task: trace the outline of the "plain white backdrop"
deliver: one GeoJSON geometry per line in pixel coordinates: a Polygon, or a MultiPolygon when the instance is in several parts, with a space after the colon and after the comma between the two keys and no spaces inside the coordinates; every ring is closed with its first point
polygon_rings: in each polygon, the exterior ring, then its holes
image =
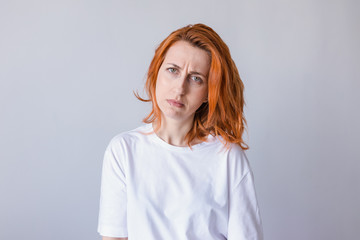
{"type": "Polygon", "coordinates": [[[245,111],[248,122],[248,142],[250,149],[247,154],[253,169],[266,240],[351,240],[359,238],[360,216],[360,126],[360,46],[360,2],[348,0],[322,0],[181,1],[136,1],[125,0],[93,1],[62,0],[50,1],[0,0],[0,239],[50,239],[54,240],[73,239],[100,239],[96,231],[100,188],[100,178],[103,154],[110,139],[118,133],[137,127],[150,108],[148,104],[139,102],[131,92],[138,89],[141,94],[147,69],[156,47],[171,31],[189,24],[204,23],[216,30],[229,47],[245,85],[246,107],[245,111]]]}

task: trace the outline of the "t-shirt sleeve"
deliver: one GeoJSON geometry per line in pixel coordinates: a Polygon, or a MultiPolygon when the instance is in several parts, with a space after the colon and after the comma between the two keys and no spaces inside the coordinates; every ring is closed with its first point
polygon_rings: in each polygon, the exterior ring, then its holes
{"type": "Polygon", "coordinates": [[[115,139],[111,140],[104,154],[102,171],[101,184],[100,204],[99,208],[98,231],[100,235],[111,237],[127,237],[127,201],[126,186],[125,161],[123,151],[120,142],[115,139]]]}
{"type": "Polygon", "coordinates": [[[243,152],[242,157],[242,166],[243,174],[241,174],[241,178],[237,179],[236,183],[233,185],[229,195],[229,210],[228,233],[228,240],[263,240],[263,231],[260,213],[258,206],[254,183],[254,177],[249,165],[245,154],[243,152]]]}

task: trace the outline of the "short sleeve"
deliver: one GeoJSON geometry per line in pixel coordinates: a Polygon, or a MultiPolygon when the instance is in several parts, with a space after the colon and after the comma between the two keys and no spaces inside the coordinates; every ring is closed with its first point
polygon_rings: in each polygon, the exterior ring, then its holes
{"type": "Polygon", "coordinates": [[[263,232],[260,214],[258,206],[254,184],[254,180],[253,175],[250,169],[242,178],[239,183],[235,185],[230,194],[229,205],[228,239],[229,240],[263,240],[263,232]]]}
{"type": "Polygon", "coordinates": [[[120,141],[114,138],[109,144],[104,154],[102,171],[101,184],[100,204],[99,208],[98,231],[100,235],[111,237],[128,237],[127,228],[127,202],[126,185],[125,162],[123,150],[120,141]]]}

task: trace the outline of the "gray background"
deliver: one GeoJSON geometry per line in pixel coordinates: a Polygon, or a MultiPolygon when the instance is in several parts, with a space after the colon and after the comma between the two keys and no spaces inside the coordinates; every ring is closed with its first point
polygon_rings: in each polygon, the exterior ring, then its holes
{"type": "Polygon", "coordinates": [[[188,24],[202,22],[212,27],[228,44],[246,87],[246,115],[248,122],[248,142],[251,148],[247,153],[254,171],[266,240],[351,240],[359,238],[360,220],[360,149],[359,79],[360,1],[281,0],[221,1],[76,1],[72,0],[52,1],[1,1],[0,14],[0,239],[100,239],[96,233],[102,159],[105,148],[111,138],[118,133],[138,126],[149,109],[149,104],[138,102],[132,93],[133,89],[142,92],[146,72],[155,48],[171,31],[188,24]]]}

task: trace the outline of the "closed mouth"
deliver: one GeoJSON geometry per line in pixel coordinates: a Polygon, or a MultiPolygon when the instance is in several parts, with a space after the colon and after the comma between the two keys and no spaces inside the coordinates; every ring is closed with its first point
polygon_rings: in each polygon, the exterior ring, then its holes
{"type": "Polygon", "coordinates": [[[184,104],[182,102],[174,100],[175,99],[167,99],[167,102],[171,105],[176,107],[180,107],[179,108],[184,106],[184,104]]]}

